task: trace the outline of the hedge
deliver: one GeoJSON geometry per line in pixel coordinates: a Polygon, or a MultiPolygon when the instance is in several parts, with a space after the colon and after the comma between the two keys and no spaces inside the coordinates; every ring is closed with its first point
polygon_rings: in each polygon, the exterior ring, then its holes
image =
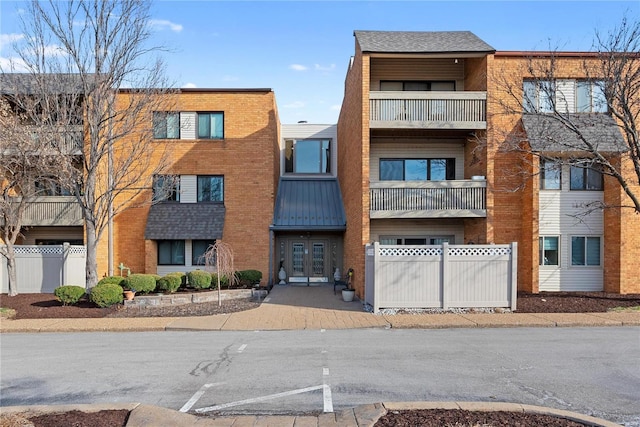
{"type": "Polygon", "coordinates": [[[77,303],[85,294],[85,288],[80,286],[72,285],[65,285],[58,287],[54,290],[54,294],[58,300],[64,304],[62,305],[72,305],[77,303]]]}
{"type": "Polygon", "coordinates": [[[201,270],[195,270],[187,273],[188,282],[189,286],[196,289],[206,289],[211,287],[212,281],[212,275],[205,271],[201,270]]]}
{"type": "Polygon", "coordinates": [[[108,307],[115,304],[122,303],[123,299],[123,288],[119,285],[111,283],[105,283],[94,286],[91,291],[89,298],[94,303],[100,307],[108,307]]]}
{"type": "Polygon", "coordinates": [[[122,287],[126,289],[134,290],[138,293],[149,293],[154,291],[156,287],[156,278],[151,274],[132,274],[126,278],[122,287]]]}
{"type": "Polygon", "coordinates": [[[177,275],[173,274],[169,274],[160,278],[157,282],[156,291],[161,292],[165,292],[172,293],[176,292],[182,283],[181,277],[177,275]]]}

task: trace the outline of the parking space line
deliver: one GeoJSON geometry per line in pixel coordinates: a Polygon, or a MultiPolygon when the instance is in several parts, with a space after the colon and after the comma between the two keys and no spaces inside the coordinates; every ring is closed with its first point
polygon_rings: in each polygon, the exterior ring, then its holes
{"type": "Polygon", "coordinates": [[[242,353],[247,346],[247,344],[244,344],[240,346],[237,351],[239,352],[237,353],[242,353]]]}
{"type": "Polygon", "coordinates": [[[185,404],[179,411],[182,412],[186,412],[200,399],[207,389],[213,386],[222,384],[224,383],[212,383],[210,384],[204,384],[185,404]]]}
{"type": "Polygon", "coordinates": [[[308,387],[270,395],[249,399],[218,405],[201,408],[195,410],[196,413],[202,413],[214,411],[224,409],[231,407],[254,403],[285,397],[317,390],[324,389],[325,385],[316,386],[308,387]]]}
{"type": "Polygon", "coordinates": [[[324,367],[323,370],[323,412],[327,413],[329,412],[333,412],[332,396],[330,387],[327,383],[327,379],[329,375],[329,368],[324,367]]]}

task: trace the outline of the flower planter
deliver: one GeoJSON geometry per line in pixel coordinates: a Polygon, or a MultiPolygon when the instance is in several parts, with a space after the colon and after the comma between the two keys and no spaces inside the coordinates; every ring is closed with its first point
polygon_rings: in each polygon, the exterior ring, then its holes
{"type": "Polygon", "coordinates": [[[134,291],[128,290],[124,290],[123,293],[125,300],[126,300],[130,301],[134,299],[135,293],[134,291]]]}
{"type": "Polygon", "coordinates": [[[351,290],[345,289],[346,290],[342,290],[342,293],[343,301],[348,302],[349,302],[353,301],[355,294],[355,290],[351,290]]]}

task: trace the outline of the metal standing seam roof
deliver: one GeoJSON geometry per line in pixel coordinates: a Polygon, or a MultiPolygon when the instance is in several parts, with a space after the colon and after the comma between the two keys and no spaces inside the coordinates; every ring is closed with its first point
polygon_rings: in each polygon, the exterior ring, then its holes
{"type": "Polygon", "coordinates": [[[194,203],[162,202],[151,206],[148,216],[145,232],[145,239],[152,240],[178,240],[209,239],[222,239],[225,216],[225,206],[220,203],[194,203]]]}
{"type": "Polygon", "coordinates": [[[281,178],[279,183],[274,214],[272,229],[281,231],[290,230],[310,230],[341,231],[346,229],[346,217],[338,181],[334,178],[328,179],[281,178]]]}
{"type": "MultiPolygon", "coordinates": [[[[532,150],[538,152],[569,152],[590,151],[573,131],[569,129],[551,114],[524,114],[522,120],[527,137],[532,150]]],[[[614,119],[606,113],[580,113],[578,114],[570,114],[566,117],[573,123],[584,137],[588,141],[600,152],[623,152],[628,149],[618,126],[614,119]]]]}
{"type": "Polygon", "coordinates": [[[356,30],[354,34],[363,52],[380,53],[492,53],[496,50],[471,32],[467,31],[418,32],[394,31],[364,31],[356,30]]]}

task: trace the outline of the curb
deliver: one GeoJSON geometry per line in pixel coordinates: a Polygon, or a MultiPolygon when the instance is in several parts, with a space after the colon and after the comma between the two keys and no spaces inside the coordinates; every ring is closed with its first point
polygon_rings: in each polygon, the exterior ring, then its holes
{"type": "Polygon", "coordinates": [[[121,404],[99,404],[12,406],[2,408],[2,417],[23,414],[31,415],[79,410],[85,412],[96,412],[102,410],[130,409],[130,415],[125,427],[146,427],[168,425],[176,427],[201,426],[279,425],[286,426],[348,427],[373,427],[380,418],[390,411],[441,409],[488,412],[493,411],[505,411],[547,415],[569,420],[596,427],[621,427],[621,425],[602,419],[574,412],[538,406],[514,403],[498,402],[387,402],[363,405],[333,413],[326,413],[316,416],[290,416],[250,415],[224,416],[213,418],[207,418],[156,406],[137,403],[121,404]]]}

